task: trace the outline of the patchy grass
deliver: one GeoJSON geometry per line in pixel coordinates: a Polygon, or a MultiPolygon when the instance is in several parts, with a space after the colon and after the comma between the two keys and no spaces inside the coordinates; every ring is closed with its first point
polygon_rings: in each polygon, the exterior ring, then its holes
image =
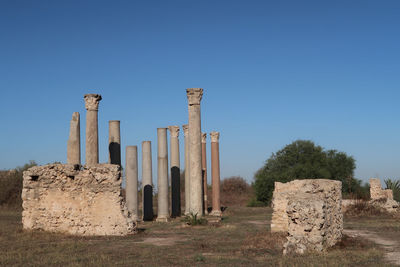
{"type": "MultiPolygon", "coordinates": [[[[198,226],[187,226],[178,218],[169,223],[143,222],[139,225],[140,230],[138,234],[122,237],[81,237],[36,231],[23,231],[21,223],[21,212],[14,210],[0,209],[0,266],[109,266],[113,265],[128,266],[260,266],[375,266],[386,266],[383,260],[383,251],[372,243],[347,237],[339,244],[325,253],[286,257],[282,256],[282,245],[285,240],[285,235],[269,233],[270,226],[271,208],[262,208],[231,207],[226,210],[222,221],[217,227],[212,225],[198,226]]],[[[370,220],[362,221],[357,219],[349,222],[348,226],[369,227],[370,220]]],[[[388,219],[382,223],[394,231],[399,225],[388,219]]],[[[378,218],[373,224],[378,226],[378,218]]]]}

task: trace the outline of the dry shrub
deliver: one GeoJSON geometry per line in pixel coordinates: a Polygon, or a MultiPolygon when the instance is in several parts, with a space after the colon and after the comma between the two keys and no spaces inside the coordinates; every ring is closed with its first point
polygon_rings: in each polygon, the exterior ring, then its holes
{"type": "Polygon", "coordinates": [[[246,255],[251,254],[269,254],[273,255],[282,254],[283,246],[286,240],[287,233],[272,233],[268,231],[268,232],[257,233],[256,235],[247,236],[243,243],[241,247],[241,252],[246,255]]]}
{"type": "Polygon", "coordinates": [[[249,201],[252,197],[254,193],[252,188],[243,178],[238,176],[226,178],[221,182],[221,206],[246,206],[249,201]]]}
{"type": "Polygon", "coordinates": [[[353,249],[366,249],[372,247],[370,246],[374,246],[374,243],[366,239],[359,237],[352,237],[347,235],[343,235],[341,241],[331,248],[330,249],[330,250],[335,249],[344,249],[348,250],[353,249]]]}
{"type": "Polygon", "coordinates": [[[382,209],[377,207],[373,205],[367,201],[361,200],[356,200],[354,204],[348,206],[345,212],[346,215],[355,217],[360,216],[372,216],[387,215],[387,212],[382,209]]]}

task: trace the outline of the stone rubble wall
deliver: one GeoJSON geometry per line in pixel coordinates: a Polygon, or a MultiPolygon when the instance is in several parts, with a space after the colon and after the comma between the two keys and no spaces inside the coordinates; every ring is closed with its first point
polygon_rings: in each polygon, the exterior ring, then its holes
{"type": "Polygon", "coordinates": [[[275,182],[275,190],[273,194],[273,212],[271,224],[271,232],[288,232],[287,241],[284,246],[284,254],[297,253],[303,253],[309,250],[318,251],[322,251],[332,246],[341,240],[343,227],[343,217],[341,207],[342,196],[341,191],[342,185],[340,181],[321,179],[309,179],[305,180],[296,180],[286,183],[275,182]]]}
{"type": "Polygon", "coordinates": [[[391,189],[386,189],[384,190],[382,189],[380,179],[375,178],[371,178],[370,181],[370,194],[371,200],[383,199],[385,198],[391,200],[393,200],[393,193],[391,189]]]}
{"type": "Polygon", "coordinates": [[[22,194],[23,206],[22,221],[24,229],[32,229],[66,233],[76,235],[125,235],[136,232],[136,223],[130,217],[121,193],[121,169],[119,165],[105,164],[99,164],[92,166],[85,166],[66,164],[51,164],[49,165],[32,167],[23,173],[23,187],[22,194]]]}

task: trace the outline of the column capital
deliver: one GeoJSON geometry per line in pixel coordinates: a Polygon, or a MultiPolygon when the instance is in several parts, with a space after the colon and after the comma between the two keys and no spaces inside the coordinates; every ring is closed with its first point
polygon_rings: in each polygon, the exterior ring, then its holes
{"type": "Polygon", "coordinates": [[[100,100],[102,100],[102,99],[101,95],[97,94],[85,94],[84,97],[85,102],[85,106],[86,110],[92,110],[97,111],[100,100]]]}
{"type": "Polygon", "coordinates": [[[212,142],[219,142],[220,133],[218,132],[212,132],[210,133],[211,141],[212,142]]]}
{"type": "Polygon", "coordinates": [[[171,137],[173,137],[178,138],[179,136],[180,127],[178,126],[169,126],[168,128],[170,132],[171,137]]]}
{"type": "Polygon", "coordinates": [[[189,128],[189,125],[187,124],[183,125],[182,127],[184,134],[184,136],[188,136],[189,130],[188,132],[189,128]]]}
{"type": "Polygon", "coordinates": [[[201,88],[189,88],[187,89],[186,89],[189,105],[200,105],[200,102],[202,98],[203,93],[203,89],[201,88]]]}
{"type": "Polygon", "coordinates": [[[206,143],[207,133],[202,133],[202,143],[206,143]]]}

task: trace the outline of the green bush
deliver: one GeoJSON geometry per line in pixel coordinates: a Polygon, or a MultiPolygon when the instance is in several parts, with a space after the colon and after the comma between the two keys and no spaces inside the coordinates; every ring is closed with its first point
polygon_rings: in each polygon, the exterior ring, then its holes
{"type": "Polygon", "coordinates": [[[265,165],[256,172],[255,176],[254,187],[257,200],[267,204],[271,202],[275,182],[288,182],[297,179],[316,179],[321,178],[338,180],[342,181],[342,186],[343,192],[350,193],[354,193],[360,190],[360,182],[352,177],[355,167],[355,161],[351,156],[347,156],[345,152],[339,152],[335,150],[325,150],[320,146],[315,145],[312,141],[302,140],[297,140],[275,153],[266,161],[265,165]]]}
{"type": "Polygon", "coordinates": [[[202,217],[198,217],[197,214],[190,213],[190,214],[185,216],[182,220],[184,222],[189,225],[193,226],[198,225],[207,225],[208,223],[207,219],[206,219],[202,217]]]}
{"type": "Polygon", "coordinates": [[[37,165],[33,160],[21,167],[15,168],[17,169],[0,171],[0,206],[21,207],[22,203],[21,195],[22,191],[23,172],[29,168],[37,165]]]}

